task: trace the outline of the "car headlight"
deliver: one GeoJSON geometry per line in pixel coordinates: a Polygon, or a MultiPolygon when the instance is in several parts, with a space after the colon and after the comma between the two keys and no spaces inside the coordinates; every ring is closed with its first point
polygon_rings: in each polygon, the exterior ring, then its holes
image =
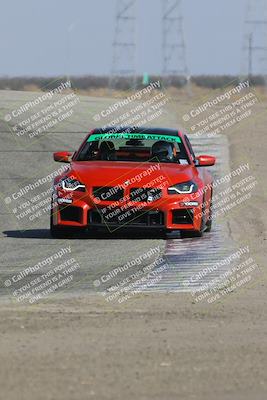
{"type": "Polygon", "coordinates": [[[168,194],[189,194],[197,192],[198,188],[198,186],[192,181],[187,181],[189,182],[179,183],[168,188],[168,194]]]}
{"type": "Polygon", "coordinates": [[[85,185],[76,179],[73,179],[69,177],[68,178],[64,178],[59,182],[58,186],[62,188],[63,190],[68,191],[80,191],[85,192],[85,185]]]}

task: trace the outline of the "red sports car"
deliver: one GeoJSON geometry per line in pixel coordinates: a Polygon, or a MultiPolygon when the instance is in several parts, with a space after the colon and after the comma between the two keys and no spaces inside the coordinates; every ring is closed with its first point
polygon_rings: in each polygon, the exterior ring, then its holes
{"type": "Polygon", "coordinates": [[[85,230],[103,228],[113,232],[121,228],[155,228],[166,231],[180,231],[183,236],[202,236],[203,232],[211,230],[212,212],[212,176],[205,167],[215,165],[215,157],[204,155],[196,157],[187,136],[178,130],[161,128],[141,128],[131,127],[117,128],[93,129],[75,153],[63,152],[54,153],[54,161],[70,163],[69,169],[55,179],[51,211],[51,236],[56,237],[61,237],[79,230],[85,230]]]}

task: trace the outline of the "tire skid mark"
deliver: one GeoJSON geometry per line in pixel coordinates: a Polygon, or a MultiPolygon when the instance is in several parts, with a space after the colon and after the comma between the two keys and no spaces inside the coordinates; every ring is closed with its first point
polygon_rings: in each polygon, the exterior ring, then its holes
{"type": "MultiPolygon", "coordinates": [[[[195,282],[193,278],[206,268],[211,267],[228,256],[237,249],[236,248],[230,238],[227,223],[223,221],[219,224],[216,220],[210,233],[204,233],[204,237],[198,238],[188,238],[184,239],[178,238],[167,240],[163,258],[166,268],[160,273],[161,279],[156,283],[145,287],[143,291],[176,292],[189,292],[194,288],[199,288],[213,279],[217,278],[229,269],[229,265],[224,266],[208,274],[195,282]]],[[[203,137],[194,139],[192,134],[190,138],[196,154],[206,153],[207,154],[215,154],[219,159],[211,171],[215,179],[223,176],[230,172],[229,165],[229,155],[228,142],[226,136],[218,135],[214,138],[203,137]]]]}

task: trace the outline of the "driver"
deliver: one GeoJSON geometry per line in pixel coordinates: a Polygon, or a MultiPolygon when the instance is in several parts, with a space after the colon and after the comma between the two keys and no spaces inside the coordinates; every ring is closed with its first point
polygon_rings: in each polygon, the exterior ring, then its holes
{"type": "Polygon", "coordinates": [[[177,150],[174,144],[175,143],[164,141],[159,141],[154,143],[151,150],[152,154],[152,158],[156,158],[159,162],[174,162],[178,160],[177,154],[177,150]]]}

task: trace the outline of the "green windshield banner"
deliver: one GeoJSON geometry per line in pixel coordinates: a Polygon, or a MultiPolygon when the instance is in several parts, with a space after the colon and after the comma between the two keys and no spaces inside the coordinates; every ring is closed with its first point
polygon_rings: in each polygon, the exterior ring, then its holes
{"type": "Polygon", "coordinates": [[[128,133],[125,132],[121,133],[111,133],[97,134],[93,134],[89,137],[87,141],[89,142],[102,140],[123,139],[138,139],[159,141],[161,140],[170,142],[174,142],[181,143],[181,141],[180,137],[176,136],[160,135],[153,134],[137,133],[128,133]]]}

